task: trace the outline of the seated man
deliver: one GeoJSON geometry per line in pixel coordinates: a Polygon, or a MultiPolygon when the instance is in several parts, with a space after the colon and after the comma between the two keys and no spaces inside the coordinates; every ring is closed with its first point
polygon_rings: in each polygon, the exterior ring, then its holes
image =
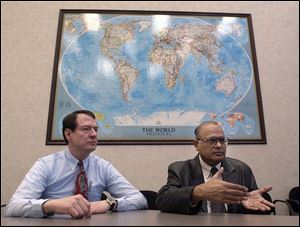
{"type": "Polygon", "coordinates": [[[87,218],[96,213],[103,213],[109,211],[127,211],[147,208],[147,202],[144,196],[135,188],[107,161],[97,156],[90,153],[96,149],[97,143],[97,132],[98,128],[94,114],[86,110],[80,110],[67,115],[63,120],[63,135],[68,147],[66,150],[49,155],[38,160],[26,175],[22,182],[10,200],[7,207],[6,216],[37,217],[42,217],[55,214],[67,214],[74,218],[87,218]],[[106,200],[101,201],[101,196],[103,191],[107,191],[114,197],[110,197],[106,200]]]}
{"type": "Polygon", "coordinates": [[[195,135],[194,146],[199,153],[194,159],[172,163],[168,169],[168,179],[167,184],[160,189],[156,202],[158,208],[162,211],[189,214],[194,214],[199,212],[244,213],[257,213],[270,211],[274,204],[264,199],[262,194],[271,190],[272,186],[269,186],[258,189],[254,176],[250,167],[244,163],[238,160],[226,157],[226,146],[229,140],[224,136],[224,132],[218,123],[214,121],[208,121],[200,124],[195,130],[195,135]]]}

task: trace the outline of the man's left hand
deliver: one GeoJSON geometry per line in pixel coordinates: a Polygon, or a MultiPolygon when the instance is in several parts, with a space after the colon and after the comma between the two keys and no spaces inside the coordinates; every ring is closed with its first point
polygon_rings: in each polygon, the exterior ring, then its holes
{"type": "Polygon", "coordinates": [[[243,200],[242,203],[243,207],[250,210],[251,210],[270,211],[271,209],[272,208],[276,206],[273,203],[266,200],[262,197],[262,194],[271,190],[272,190],[272,186],[267,186],[250,192],[250,194],[247,200],[243,200]]]}

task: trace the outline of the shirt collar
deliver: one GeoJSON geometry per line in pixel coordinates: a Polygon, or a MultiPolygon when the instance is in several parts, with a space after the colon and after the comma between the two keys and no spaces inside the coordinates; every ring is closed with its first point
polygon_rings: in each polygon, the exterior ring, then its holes
{"type": "MultiPolygon", "coordinates": [[[[71,166],[72,169],[76,169],[76,168],[78,164],[79,160],[74,157],[71,153],[68,148],[66,148],[65,153],[66,156],[68,161],[71,166]]],[[[87,169],[88,162],[89,156],[87,158],[83,160],[83,163],[84,169],[87,169]]]]}
{"type": "Polygon", "coordinates": [[[208,165],[202,158],[200,154],[199,157],[200,164],[205,173],[208,173],[207,177],[206,175],[207,178],[210,173],[212,167],[215,167],[219,170],[221,166],[221,162],[220,161],[217,165],[213,166],[208,165]]]}

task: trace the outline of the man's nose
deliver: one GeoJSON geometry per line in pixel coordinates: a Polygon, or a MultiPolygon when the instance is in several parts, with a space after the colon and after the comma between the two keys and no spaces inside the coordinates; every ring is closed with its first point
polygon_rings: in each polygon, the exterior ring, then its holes
{"type": "Polygon", "coordinates": [[[90,136],[97,136],[97,130],[96,130],[92,128],[90,134],[90,136]]]}
{"type": "Polygon", "coordinates": [[[222,144],[218,139],[216,145],[217,146],[219,146],[217,147],[222,146],[222,144]]]}

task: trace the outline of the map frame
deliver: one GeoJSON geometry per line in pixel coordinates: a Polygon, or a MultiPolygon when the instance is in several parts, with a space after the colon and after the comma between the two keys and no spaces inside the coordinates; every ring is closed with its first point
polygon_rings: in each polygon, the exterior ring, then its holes
{"type": "MultiPolygon", "coordinates": [[[[67,114],[81,108],[70,98],[70,100],[60,100],[60,93],[63,88],[59,83],[59,67],[63,52],[62,48],[63,38],[63,31],[66,29],[65,16],[69,14],[75,15],[90,14],[96,14],[102,16],[130,16],[134,15],[147,16],[155,16],[160,15],[173,17],[192,18],[190,17],[205,18],[242,18],[247,21],[248,34],[250,47],[250,54],[253,73],[253,79],[251,88],[255,94],[250,97],[247,102],[255,106],[257,115],[255,120],[259,134],[256,138],[245,135],[238,135],[230,138],[229,144],[267,144],[261,92],[259,80],[258,66],[254,38],[251,14],[241,13],[198,12],[176,11],[155,11],[133,10],[105,10],[83,9],[61,9],[59,12],[59,18],[57,32],[56,44],[53,69],[50,97],[46,137],[46,145],[66,145],[60,130],[62,117],[58,117],[59,111],[67,114]]],[[[158,139],[150,136],[145,136],[139,139],[130,132],[126,133],[126,127],[124,127],[123,137],[114,139],[110,138],[106,139],[98,135],[98,144],[107,145],[193,145],[193,136],[185,137],[171,136],[174,131],[180,131],[180,127],[170,125],[166,126],[160,126],[150,125],[148,126],[141,126],[135,127],[142,133],[147,133],[158,130],[164,130],[164,136],[158,139]]],[[[231,120],[239,121],[241,117],[238,112],[231,115],[231,120]]],[[[199,125],[195,124],[194,128],[199,125]]]]}

